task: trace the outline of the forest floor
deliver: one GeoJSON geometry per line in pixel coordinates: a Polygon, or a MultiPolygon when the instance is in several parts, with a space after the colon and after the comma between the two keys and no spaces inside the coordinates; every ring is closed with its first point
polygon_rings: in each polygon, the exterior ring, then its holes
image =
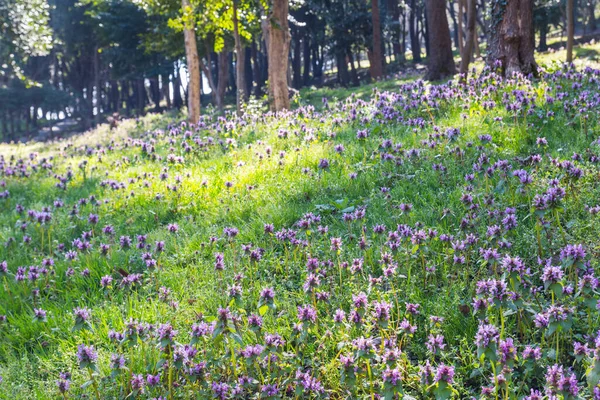
{"type": "Polygon", "coordinates": [[[198,127],[190,127],[176,114],[150,114],[138,120],[125,120],[112,132],[106,125],[66,140],[0,146],[0,330],[0,398],[28,399],[73,398],[205,398],[294,397],[371,398],[376,394],[389,398],[402,392],[415,398],[523,397],[537,391],[567,398],[591,398],[600,378],[600,361],[593,352],[600,323],[598,308],[600,174],[598,44],[577,46],[576,72],[559,66],[564,50],[537,56],[549,74],[533,81],[476,73],[463,85],[452,82],[435,85],[404,77],[352,88],[302,90],[290,112],[274,115],[251,105],[245,118],[204,116],[198,127]]]}

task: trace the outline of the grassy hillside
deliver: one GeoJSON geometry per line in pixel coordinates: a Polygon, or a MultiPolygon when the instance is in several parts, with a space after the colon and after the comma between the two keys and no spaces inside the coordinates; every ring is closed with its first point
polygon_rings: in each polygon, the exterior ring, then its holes
{"type": "Polygon", "coordinates": [[[0,398],[277,398],[281,397],[390,398],[402,393],[415,398],[535,398],[537,392],[569,398],[597,396],[600,361],[597,354],[598,306],[599,171],[599,69],[569,70],[548,64],[548,74],[532,82],[523,77],[504,80],[487,70],[462,84],[455,82],[431,86],[415,79],[391,81],[354,90],[303,92],[294,111],[276,115],[250,112],[242,118],[204,118],[196,127],[177,122],[174,115],[151,115],[137,122],[127,120],[114,132],[105,127],[65,142],[0,146],[1,161],[0,268],[0,398]]]}

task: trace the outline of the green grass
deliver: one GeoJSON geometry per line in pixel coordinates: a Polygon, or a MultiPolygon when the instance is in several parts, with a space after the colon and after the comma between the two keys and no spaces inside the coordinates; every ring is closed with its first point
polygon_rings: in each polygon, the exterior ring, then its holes
{"type": "MultiPolygon", "coordinates": [[[[473,342],[479,319],[463,309],[473,298],[475,281],[490,277],[475,248],[467,252],[466,267],[454,265],[451,245],[434,239],[416,247],[407,239],[393,255],[399,270],[391,285],[371,283],[368,278],[382,276],[379,260],[386,249],[386,237],[372,234],[373,225],[382,224],[393,230],[399,223],[464,239],[467,232],[480,236],[482,248],[496,245],[485,238],[486,227],[499,221],[482,211],[467,231],[459,227],[468,212],[460,197],[465,193],[465,178],[483,151],[493,162],[506,159],[514,169],[528,168],[534,181],[523,194],[513,177],[476,175],[472,194],[483,211],[515,207],[519,225],[504,236],[513,244],[508,253],[521,256],[537,278],[538,220],[531,207],[533,195],[546,191],[548,178],[566,179],[545,155],[567,161],[573,153],[599,150],[589,144],[599,135],[597,122],[591,117],[585,130],[578,116],[563,112],[561,103],[547,104],[543,95],[544,82],[509,84],[490,97],[498,106],[486,110],[480,98],[466,94],[399,113],[405,118],[424,118],[423,129],[392,121],[360,123],[384,107],[372,98],[373,89],[395,93],[411,80],[392,80],[351,89],[304,89],[295,103],[300,111],[276,117],[254,114],[237,125],[231,117],[225,130],[203,129],[191,135],[205,141],[209,135],[216,143],[204,148],[187,153],[182,149],[182,134],[171,136],[167,124],[175,122],[175,115],[149,115],[138,122],[126,121],[114,132],[104,126],[68,141],[0,146],[5,162],[37,152],[34,165],[46,157],[53,165],[52,171],[28,168],[29,178],[17,175],[3,177],[11,197],[0,201],[0,242],[15,241],[0,248],[0,260],[7,260],[11,274],[0,278],[0,314],[8,317],[0,327],[0,398],[57,398],[56,381],[60,372],[73,373],[72,398],[94,398],[92,387],[79,388],[89,378],[77,365],[76,350],[80,343],[94,344],[99,351],[98,381],[103,398],[126,397],[130,373],[111,378],[110,353],[123,352],[133,373],[157,373],[161,352],[152,340],[130,350],[107,339],[109,330],[122,331],[130,318],[152,324],[171,323],[179,332],[177,342],[188,343],[190,327],[199,315],[216,316],[218,308],[229,305],[241,315],[257,312],[261,288],[275,287],[277,309],[265,313],[263,332],[278,332],[287,339],[284,377],[292,379],[295,369],[309,366],[334,398],[349,396],[339,378],[338,344],[376,333],[373,327],[337,329],[330,321],[335,308],[351,309],[351,295],[364,290],[371,300],[386,300],[393,304],[391,328],[382,329],[382,336],[398,333],[392,326],[405,318],[404,302],[420,304],[421,316],[413,318],[420,328],[405,346],[406,391],[429,399],[432,394],[418,384],[416,367],[429,357],[424,344],[429,333],[439,332],[425,320],[432,314],[446,318],[439,331],[446,337],[447,349],[442,358],[430,358],[456,367],[456,399],[475,395],[491,373],[478,363],[473,342]],[[297,305],[312,304],[312,296],[303,291],[308,253],[323,261],[331,259],[334,266],[323,278],[323,291],[331,291],[330,302],[317,304],[320,322],[307,333],[309,339],[294,339],[292,331],[297,305]],[[268,222],[277,230],[292,227],[308,211],[322,216],[320,224],[330,226],[328,235],[299,230],[298,237],[309,242],[308,250],[282,243],[262,231],[268,222]],[[509,112],[501,105],[503,92],[512,96],[512,89],[521,89],[536,99],[536,112],[555,111],[555,117],[526,116],[509,112]],[[51,273],[32,283],[15,283],[16,267],[38,265],[49,256],[56,261],[51,273]],[[165,252],[154,256],[159,268],[145,269],[141,250],[135,249],[135,235],[147,235],[147,244],[165,240],[165,252]],[[62,242],[70,250],[72,241],[92,229],[92,250],[79,252],[78,260],[70,263],[56,247],[62,242]],[[73,332],[73,308],[86,306],[92,310],[91,329],[73,332]],[[52,208],[52,222],[42,226],[33,222],[21,230],[29,209],[52,208]],[[364,273],[338,278],[339,264],[364,257],[364,273]],[[120,270],[143,273],[143,284],[134,288],[119,288],[120,270]],[[244,273],[242,302],[234,303],[226,293],[238,273],[244,273]],[[402,164],[382,160],[384,138],[403,146],[394,154],[402,164]],[[242,243],[265,249],[261,261],[256,265],[241,253],[242,243]],[[521,166],[517,161],[534,152],[545,156],[539,167],[521,166]],[[340,215],[361,207],[366,208],[366,219],[346,223],[340,215]],[[452,127],[461,129],[455,142],[435,137],[434,125],[441,133],[452,127]],[[225,272],[214,272],[214,253],[225,252],[225,272]],[[33,308],[43,308],[48,314],[47,322],[33,322],[33,308]],[[340,237],[344,244],[340,254],[329,250],[331,237],[340,237]],[[239,228],[239,235],[231,242],[222,236],[224,227],[239,228]],[[66,190],[56,187],[56,174],[64,176],[72,171],[66,190]],[[119,236],[132,236],[132,249],[119,249],[119,236]],[[112,289],[102,289],[98,284],[102,276],[113,275],[112,289]],[[152,156],[140,151],[141,142],[154,144],[156,151],[152,156]],[[101,182],[108,180],[124,183],[126,189],[114,190],[101,182]],[[102,234],[101,228],[109,223],[116,229],[113,237],[102,234]],[[411,159],[404,151],[420,147],[422,156],[411,159]],[[93,227],[87,222],[88,214],[99,214],[99,224],[93,227]],[[184,164],[168,162],[169,154],[185,157],[184,164]],[[549,139],[547,149],[535,145],[537,136],[549,139]],[[112,246],[106,257],[98,252],[101,242],[112,246]],[[371,136],[357,141],[357,131],[366,128],[371,136]],[[161,299],[159,287],[170,288],[169,299],[161,299]],[[400,212],[400,203],[413,204],[412,212],[400,212]],[[481,144],[479,136],[491,134],[493,143],[481,144]],[[362,235],[370,244],[364,251],[357,245],[362,235]],[[320,159],[329,159],[330,168],[318,169],[320,159]],[[171,234],[166,227],[177,222],[180,231],[171,234]],[[66,206],[54,210],[53,200],[61,199],[66,206]],[[436,172],[431,164],[443,164],[447,172],[436,172]],[[436,272],[424,275],[422,266],[436,267],[436,272]],[[348,119],[349,108],[356,108],[357,119],[348,119]],[[322,109],[321,98],[329,98],[329,110],[322,109]],[[429,148],[423,141],[437,140],[437,147],[429,148]],[[338,155],[333,146],[343,144],[345,151],[338,155]],[[18,203],[27,210],[22,215],[14,210],[18,203]],[[84,198],[76,216],[69,213],[84,198]],[[164,170],[169,174],[165,181],[158,178],[164,170]],[[32,237],[29,244],[22,243],[25,235],[32,237]],[[85,173],[78,165],[86,159],[85,173]],[[100,203],[89,203],[90,195],[100,203]],[[65,277],[71,267],[75,275],[65,277]],[[485,202],[493,196],[494,206],[485,202]]],[[[564,244],[558,228],[565,228],[567,243],[584,243],[596,269],[600,224],[584,208],[600,203],[596,164],[581,161],[585,176],[571,185],[559,218],[562,226],[545,226],[541,240],[544,256],[555,258],[564,244]]],[[[204,346],[213,379],[232,380],[230,357],[217,341],[204,346]]],[[[510,314],[505,330],[521,344],[539,344],[542,336],[529,319],[522,337],[520,321],[510,314]]],[[[595,311],[588,326],[582,316],[571,332],[579,339],[599,326],[595,311]]],[[[571,362],[572,339],[563,336],[561,362],[571,362]]],[[[596,57],[598,44],[578,47],[577,56],[596,57]]],[[[244,344],[262,342],[249,329],[239,328],[244,344]]],[[[563,54],[559,52],[540,56],[540,62],[551,67],[563,54]]],[[[177,396],[190,399],[195,388],[183,385],[177,396]]],[[[539,386],[544,377],[528,378],[523,389],[539,386]]],[[[168,382],[148,392],[166,396],[168,382]]],[[[552,365],[552,354],[544,354],[543,365],[552,365]]],[[[371,390],[365,382],[359,393],[367,397],[371,390]]],[[[428,91],[412,91],[417,101],[428,91]]],[[[582,383],[583,364],[575,365],[582,383]]],[[[491,322],[499,323],[497,314],[490,312],[491,322]]],[[[525,379],[516,372],[512,382],[525,379]]],[[[197,399],[208,394],[195,391],[197,399]]],[[[549,84],[551,95],[558,90],[549,84]]]]}

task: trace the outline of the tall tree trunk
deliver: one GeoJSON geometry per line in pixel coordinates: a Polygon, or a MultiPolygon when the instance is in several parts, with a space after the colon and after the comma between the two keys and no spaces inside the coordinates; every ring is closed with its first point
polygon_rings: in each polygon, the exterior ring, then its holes
{"type": "Polygon", "coordinates": [[[161,111],[160,102],[160,95],[159,80],[158,76],[149,79],[150,83],[150,89],[152,97],[152,101],[154,104],[154,112],[159,112],[161,111]]]}
{"type": "Polygon", "coordinates": [[[120,107],[119,96],[119,90],[118,85],[116,81],[110,81],[110,108],[112,112],[119,112],[120,107]]]}
{"type": "Polygon", "coordinates": [[[351,72],[350,76],[351,76],[352,83],[355,87],[359,85],[359,80],[356,68],[354,63],[354,59],[352,53],[350,49],[349,48],[347,52],[348,56],[348,60],[350,64],[351,68],[351,72]]]}
{"type": "Polygon", "coordinates": [[[248,100],[253,88],[253,79],[254,77],[252,64],[251,57],[252,56],[250,47],[244,47],[245,55],[245,63],[244,67],[245,75],[246,89],[245,87],[246,100],[248,100]]]}
{"type": "Polygon", "coordinates": [[[429,36],[430,34],[430,52],[428,62],[428,71],[426,75],[426,79],[433,80],[438,80],[456,73],[456,68],[452,52],[452,47],[449,28],[446,13],[446,0],[426,0],[426,8],[429,36]]]}
{"type": "MultiPolygon", "coordinates": [[[[404,55],[402,51],[401,42],[401,35],[402,37],[401,29],[403,29],[403,26],[400,21],[401,14],[400,10],[399,1],[401,0],[391,0],[392,24],[391,28],[392,34],[391,42],[394,56],[394,60],[398,63],[402,62],[404,59],[404,55]]],[[[360,55],[359,53],[357,59],[360,55]]]]}
{"type": "Polygon", "coordinates": [[[450,0],[448,3],[448,9],[453,25],[454,30],[453,31],[453,41],[454,39],[456,49],[459,49],[459,53],[460,51],[461,44],[459,41],[459,36],[462,22],[461,22],[460,18],[457,20],[456,12],[455,8],[455,4],[458,4],[459,14],[460,15],[460,4],[461,0],[456,1],[450,0]]]}
{"type": "Polygon", "coordinates": [[[322,58],[319,52],[319,46],[317,42],[313,40],[312,51],[312,60],[313,80],[317,87],[321,87],[323,82],[322,83],[323,73],[323,65],[322,58]]]}
{"type": "Polygon", "coordinates": [[[575,24],[574,15],[574,0],[567,0],[566,8],[567,22],[567,51],[566,62],[570,64],[573,60],[574,31],[574,22],[575,24]]]}
{"type": "Polygon", "coordinates": [[[310,77],[311,57],[310,44],[309,35],[305,32],[302,43],[303,45],[303,76],[302,78],[303,86],[308,86],[310,82],[310,77]]]}
{"type": "Polygon", "coordinates": [[[163,93],[163,95],[166,101],[168,110],[169,108],[170,110],[172,106],[170,92],[170,74],[168,73],[164,73],[161,78],[162,87],[163,93]]]}
{"type": "Polygon", "coordinates": [[[540,25],[540,30],[539,47],[538,45],[539,51],[547,51],[548,49],[547,41],[548,27],[548,13],[546,7],[542,7],[539,11],[540,25]]]}
{"type": "Polygon", "coordinates": [[[146,96],[145,89],[144,78],[140,78],[136,80],[136,99],[137,103],[138,115],[144,115],[145,111],[145,104],[146,96]]]}
{"type": "Polygon", "coordinates": [[[271,110],[278,111],[285,109],[289,109],[290,105],[287,78],[290,36],[288,22],[289,5],[288,0],[273,0],[270,16],[270,23],[268,27],[269,36],[268,49],[268,58],[269,84],[272,85],[272,93],[271,110]]]}
{"type": "Polygon", "coordinates": [[[596,0],[587,0],[588,21],[587,26],[589,30],[589,31],[593,33],[597,28],[597,24],[596,20],[595,13],[596,0]]]}
{"type": "Polygon", "coordinates": [[[223,48],[219,54],[218,52],[218,79],[216,97],[216,105],[218,110],[222,113],[224,109],[224,100],[225,94],[228,84],[229,73],[228,52],[223,48]]]}
{"type": "Polygon", "coordinates": [[[173,89],[173,106],[178,109],[180,109],[183,105],[183,100],[181,96],[181,81],[180,72],[178,67],[178,63],[176,63],[175,66],[174,70],[173,89]]]}
{"type": "MultiPolygon", "coordinates": [[[[201,95],[200,84],[200,74],[199,59],[196,41],[195,28],[187,23],[184,27],[184,37],[186,57],[188,72],[188,78],[189,82],[188,89],[188,122],[196,124],[200,120],[200,99],[201,95]]],[[[186,15],[192,12],[189,0],[181,0],[183,13],[186,15]]]]}
{"type": "Polygon", "coordinates": [[[525,74],[537,74],[537,65],[534,58],[533,15],[533,0],[494,0],[492,6],[492,19],[493,23],[490,29],[490,37],[488,47],[488,64],[496,69],[499,65],[502,74],[509,76],[516,72],[521,72],[525,74]]]}
{"type": "Polygon", "coordinates": [[[94,86],[91,90],[90,97],[90,104],[92,112],[91,117],[93,121],[94,125],[99,123],[99,121],[101,110],[101,99],[100,76],[100,69],[99,50],[97,46],[94,48],[93,61],[94,86]],[[94,116],[94,107],[96,109],[96,113],[94,116]]]}
{"type": "Polygon", "coordinates": [[[426,56],[429,57],[430,55],[430,42],[429,31],[428,14],[426,11],[425,7],[421,7],[421,11],[419,14],[419,18],[421,19],[420,23],[422,31],[422,35],[424,39],[425,44],[426,56]]]}
{"type": "Polygon", "coordinates": [[[236,60],[235,64],[236,66],[236,108],[238,116],[243,115],[243,104],[247,101],[246,90],[245,67],[245,51],[243,48],[241,38],[239,32],[239,26],[237,6],[237,0],[233,0],[233,25],[235,46],[236,60]]]}
{"type": "Polygon", "coordinates": [[[458,44],[457,48],[459,49],[459,54],[463,54],[464,42],[464,33],[463,26],[465,22],[464,21],[464,4],[465,0],[457,0],[458,10],[458,44]]]}
{"type": "Polygon", "coordinates": [[[467,16],[466,41],[463,50],[461,53],[460,74],[466,74],[468,71],[469,65],[471,61],[475,39],[476,13],[476,0],[467,0],[467,16]]]}
{"type": "Polygon", "coordinates": [[[418,32],[416,24],[417,20],[416,0],[410,0],[409,26],[409,31],[411,48],[412,56],[414,62],[421,62],[421,57],[420,44],[418,36],[418,32]]]}
{"type": "Polygon", "coordinates": [[[301,35],[298,29],[292,29],[293,34],[292,35],[293,48],[292,53],[293,53],[292,62],[292,69],[293,71],[292,86],[298,90],[301,86],[302,79],[301,74],[301,35]]]}
{"type": "Polygon", "coordinates": [[[381,79],[383,75],[383,66],[382,43],[382,35],[380,19],[379,0],[371,0],[372,12],[371,11],[372,20],[373,34],[372,53],[370,69],[370,74],[373,79],[381,79]]]}
{"type": "Polygon", "coordinates": [[[260,65],[259,61],[258,52],[256,41],[253,41],[251,48],[251,57],[253,66],[252,70],[253,74],[253,79],[256,85],[254,88],[254,97],[259,98],[262,94],[262,90],[260,65]]]}
{"type": "MultiPolygon", "coordinates": [[[[339,84],[343,86],[347,86],[349,79],[349,75],[347,61],[346,56],[344,51],[336,50],[336,64],[337,68],[338,80],[339,84]]],[[[370,50],[368,54],[371,54],[370,50]]]]}
{"type": "Polygon", "coordinates": [[[521,63],[521,71],[525,74],[537,74],[537,64],[534,57],[535,49],[535,30],[533,20],[534,0],[521,0],[520,5],[520,31],[521,39],[519,49],[519,56],[521,63]]]}

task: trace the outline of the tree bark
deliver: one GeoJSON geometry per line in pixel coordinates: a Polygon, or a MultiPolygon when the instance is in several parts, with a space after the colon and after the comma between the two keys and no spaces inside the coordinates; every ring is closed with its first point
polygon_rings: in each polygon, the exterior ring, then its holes
{"type": "MultiPolygon", "coordinates": [[[[450,0],[448,3],[448,9],[453,26],[453,34],[452,32],[453,39],[455,43],[455,48],[460,49],[461,44],[459,41],[459,30],[461,29],[459,26],[459,21],[461,20],[457,20],[456,12],[455,7],[455,3],[454,1],[450,0]]],[[[459,1],[455,2],[457,3],[460,11],[460,0],[459,1]]]]}
{"type": "Polygon", "coordinates": [[[272,88],[271,111],[280,111],[284,109],[289,109],[290,105],[287,77],[290,37],[288,21],[289,4],[287,0],[273,0],[272,7],[270,14],[268,29],[269,36],[268,45],[268,62],[269,84],[272,88]]]}
{"type": "MultiPolygon", "coordinates": [[[[184,28],[184,39],[189,82],[188,89],[188,122],[196,124],[200,118],[200,98],[201,94],[200,89],[200,74],[199,59],[196,41],[195,31],[193,26],[186,25],[184,28]]],[[[182,0],[182,9],[185,14],[189,12],[191,7],[189,1],[190,0],[182,0]]]]}
{"type": "Polygon", "coordinates": [[[173,91],[173,103],[174,107],[180,109],[183,105],[183,100],[181,96],[181,81],[179,69],[177,64],[176,63],[174,68],[173,91]]]}
{"type": "Polygon", "coordinates": [[[350,64],[351,68],[351,74],[352,85],[357,86],[359,85],[359,80],[357,70],[355,66],[354,59],[352,53],[350,49],[349,48],[347,52],[348,56],[348,60],[350,64]]]}
{"type": "Polygon", "coordinates": [[[383,74],[383,66],[382,43],[382,36],[379,5],[379,0],[371,0],[371,5],[372,27],[373,31],[372,34],[373,38],[372,47],[372,52],[370,70],[371,77],[376,80],[382,78],[383,74]]]}
{"type": "Polygon", "coordinates": [[[463,50],[465,42],[464,37],[464,33],[463,26],[465,22],[464,21],[464,4],[465,0],[457,0],[458,10],[458,44],[459,54],[463,55],[463,50]]]}
{"type": "Polygon", "coordinates": [[[409,23],[409,31],[411,48],[412,56],[414,62],[421,62],[420,42],[419,44],[418,32],[416,24],[417,15],[416,14],[416,0],[411,0],[410,4],[409,23]]]}
{"type": "Polygon", "coordinates": [[[466,35],[467,33],[465,44],[463,50],[461,53],[460,74],[466,74],[468,71],[469,65],[471,61],[475,39],[476,9],[476,0],[467,0],[467,22],[466,35]]]}
{"type": "Polygon", "coordinates": [[[236,60],[235,64],[236,66],[236,105],[237,115],[240,116],[243,114],[243,104],[247,101],[246,90],[245,67],[245,51],[243,48],[241,38],[239,32],[239,26],[237,6],[237,0],[233,0],[233,26],[235,46],[236,60]]]}
{"type": "Polygon", "coordinates": [[[567,51],[566,62],[570,64],[573,60],[574,31],[574,0],[567,0],[566,8],[567,20],[567,51]]]}
{"type": "Polygon", "coordinates": [[[539,11],[540,17],[540,32],[539,45],[538,47],[539,51],[544,51],[544,52],[548,50],[547,40],[548,28],[548,17],[546,8],[542,7],[539,11]]]}
{"type": "Polygon", "coordinates": [[[293,35],[292,34],[293,47],[292,68],[293,72],[292,85],[295,89],[300,89],[302,80],[301,73],[301,35],[298,29],[292,29],[293,35]]]}
{"type": "Polygon", "coordinates": [[[492,22],[488,47],[488,64],[495,69],[499,68],[500,72],[505,76],[509,76],[516,72],[527,74],[532,73],[537,74],[537,65],[534,58],[533,13],[533,0],[494,0],[491,13],[492,22]]]}
{"type": "Polygon", "coordinates": [[[303,87],[309,85],[310,81],[311,54],[310,47],[309,35],[305,32],[302,43],[303,43],[303,75],[302,79],[303,83],[303,87]]]}
{"type": "Polygon", "coordinates": [[[224,98],[227,87],[229,74],[229,70],[228,55],[226,50],[222,49],[220,53],[218,53],[218,79],[216,95],[216,105],[218,110],[222,113],[224,109],[224,98]]]}
{"type": "Polygon", "coordinates": [[[158,76],[156,76],[149,79],[150,81],[150,86],[152,98],[152,102],[154,103],[154,112],[161,112],[160,101],[160,95],[159,80],[158,76]]]}
{"type": "Polygon", "coordinates": [[[261,76],[259,61],[258,52],[256,41],[253,41],[251,48],[251,57],[253,65],[252,71],[253,73],[253,79],[256,84],[254,88],[254,95],[257,99],[262,95],[262,91],[261,76]]]}
{"type": "Polygon", "coordinates": [[[529,73],[537,74],[537,66],[534,55],[535,51],[535,28],[533,22],[533,18],[534,0],[521,0],[520,5],[520,17],[521,21],[520,30],[521,40],[519,50],[519,57],[521,61],[521,71],[525,74],[531,74],[529,73]]]}
{"type": "Polygon", "coordinates": [[[446,12],[446,0],[426,0],[426,6],[427,20],[430,39],[430,51],[428,63],[428,71],[426,75],[426,79],[431,80],[438,80],[456,73],[456,68],[452,52],[452,46],[446,12]]]}

